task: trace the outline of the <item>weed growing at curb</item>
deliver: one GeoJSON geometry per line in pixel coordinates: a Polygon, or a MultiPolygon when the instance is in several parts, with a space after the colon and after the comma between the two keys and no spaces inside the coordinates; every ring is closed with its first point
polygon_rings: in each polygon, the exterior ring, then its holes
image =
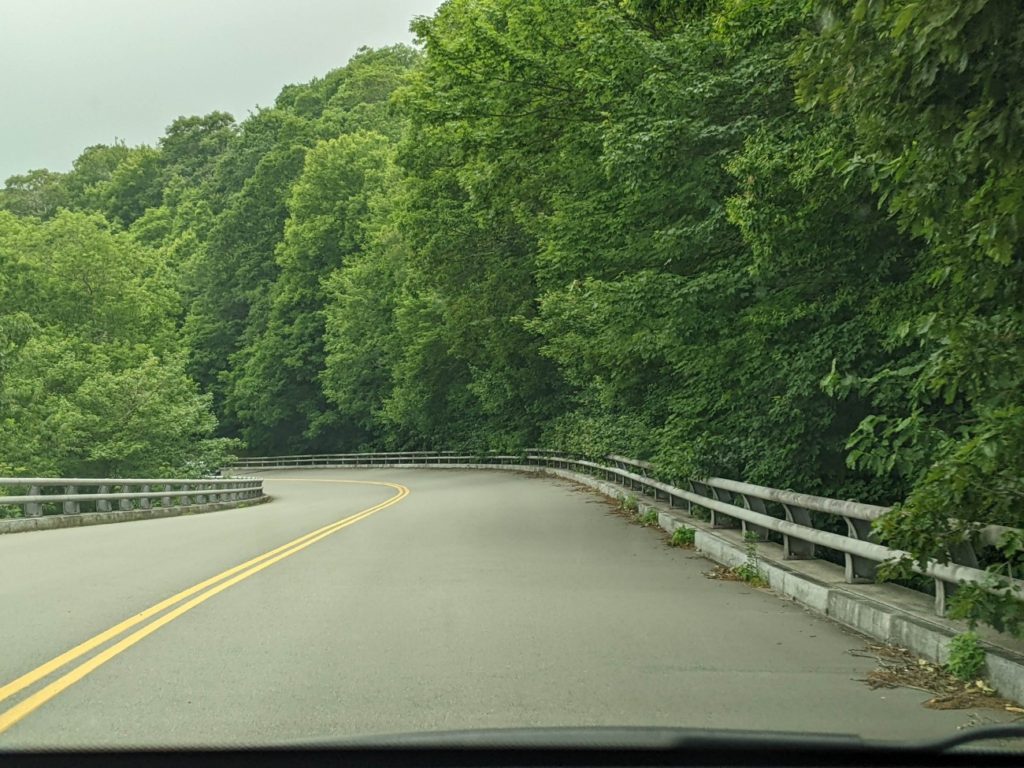
{"type": "Polygon", "coordinates": [[[695,543],[695,529],[690,528],[680,527],[675,530],[669,539],[669,546],[689,548],[693,547],[695,543]]]}
{"type": "Polygon", "coordinates": [[[986,658],[984,650],[980,647],[979,639],[976,633],[971,630],[958,635],[951,640],[949,646],[949,658],[944,668],[953,676],[964,681],[971,681],[980,677],[985,665],[986,658]]]}
{"type": "Polygon", "coordinates": [[[755,587],[767,587],[768,583],[761,573],[757,548],[757,544],[760,539],[757,534],[748,531],[744,536],[745,543],[746,561],[732,570],[743,581],[755,587]]]}

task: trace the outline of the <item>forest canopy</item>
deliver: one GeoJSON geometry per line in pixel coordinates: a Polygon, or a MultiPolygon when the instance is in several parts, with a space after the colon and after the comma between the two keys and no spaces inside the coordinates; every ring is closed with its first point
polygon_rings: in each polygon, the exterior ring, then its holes
{"type": "MultiPolygon", "coordinates": [[[[610,451],[650,459],[666,478],[720,476],[898,507],[878,528],[886,543],[940,560],[981,524],[1024,525],[1024,7],[1016,0],[544,0],[447,0],[433,17],[413,20],[418,45],[360,50],[346,65],[308,83],[284,87],[274,104],[238,121],[224,112],[176,118],[155,146],[98,145],[86,148],[66,174],[37,168],[8,179],[0,199],[0,474],[142,474],[210,471],[236,452],[266,454],[415,449],[517,450],[538,445],[597,456],[610,451]]],[[[1010,537],[1003,562],[1019,567],[1024,543],[1010,537]]],[[[1024,621],[1002,605],[985,615],[998,622],[1024,621]]]]}

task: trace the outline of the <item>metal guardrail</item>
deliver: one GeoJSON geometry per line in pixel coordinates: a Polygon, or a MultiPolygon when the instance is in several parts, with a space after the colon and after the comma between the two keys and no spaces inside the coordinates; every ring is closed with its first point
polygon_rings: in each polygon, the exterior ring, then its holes
{"type": "Polygon", "coordinates": [[[37,517],[47,514],[77,515],[85,511],[110,512],[115,506],[122,511],[222,502],[242,501],[263,496],[262,479],[249,477],[185,479],[51,478],[0,477],[0,487],[8,492],[21,489],[23,493],[0,496],[0,507],[20,507],[24,517],[37,517]]]}
{"type": "MultiPolygon", "coordinates": [[[[776,489],[722,478],[687,481],[685,489],[654,478],[652,464],[616,455],[608,455],[602,464],[578,455],[532,448],[521,454],[460,454],[453,452],[411,452],[332,454],[241,458],[236,465],[240,469],[258,469],[312,467],[394,467],[443,466],[464,464],[557,468],[601,477],[686,510],[691,517],[704,510],[713,528],[736,528],[766,541],[771,531],[781,538],[784,559],[814,559],[821,547],[839,553],[844,562],[844,579],[849,583],[875,581],[878,564],[900,557],[909,557],[909,553],[887,547],[874,540],[870,523],[888,512],[890,508],[776,489]],[[823,516],[845,520],[846,535],[814,526],[823,516]]],[[[966,542],[951,553],[950,562],[931,561],[913,566],[915,571],[934,580],[936,613],[943,616],[947,599],[961,583],[980,584],[991,592],[1007,591],[986,586],[988,573],[978,567],[978,558],[972,546],[966,542]]],[[[976,532],[980,544],[991,544],[1010,528],[989,526],[976,532]]],[[[1015,578],[1008,587],[1018,595],[1024,595],[1024,581],[1015,578]]]]}
{"type": "MultiPolygon", "coordinates": [[[[460,464],[472,460],[480,459],[480,455],[460,453],[452,451],[422,451],[418,452],[348,453],[324,454],[308,454],[284,456],[245,457],[239,458],[236,464],[238,468],[253,469],[264,468],[346,466],[360,467],[410,465],[460,464]]],[[[494,455],[486,455],[488,460],[497,463],[497,459],[522,460],[522,455],[501,457],[494,455]]]]}

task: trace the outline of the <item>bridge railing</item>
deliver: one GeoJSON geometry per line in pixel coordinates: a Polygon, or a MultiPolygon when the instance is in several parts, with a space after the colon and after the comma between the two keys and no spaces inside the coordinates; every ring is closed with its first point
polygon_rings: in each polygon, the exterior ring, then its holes
{"type": "MultiPolygon", "coordinates": [[[[579,472],[602,478],[686,511],[691,517],[704,517],[713,528],[736,528],[763,541],[773,537],[781,541],[784,560],[813,559],[830,549],[842,559],[847,583],[875,581],[878,565],[910,554],[881,544],[873,536],[871,523],[891,510],[887,507],[811,495],[715,477],[669,483],[655,477],[651,463],[611,454],[598,463],[581,455],[542,449],[529,449],[520,454],[433,452],[350,453],[240,458],[235,467],[246,470],[297,467],[397,467],[471,465],[495,465],[525,468],[544,467],[579,472]],[[822,519],[839,521],[846,533],[834,530],[837,526],[821,525],[822,519]]],[[[994,545],[1002,535],[1015,529],[998,526],[987,526],[970,532],[945,563],[935,560],[911,565],[913,570],[933,581],[936,613],[944,614],[948,597],[962,584],[978,584],[988,591],[999,593],[1009,590],[1018,597],[1024,594],[1024,581],[1012,578],[1004,588],[990,586],[990,575],[981,568],[972,540],[980,546],[994,545]]]]}
{"type": "Polygon", "coordinates": [[[93,478],[52,478],[0,477],[0,487],[5,495],[0,495],[0,509],[19,509],[23,517],[37,517],[50,514],[76,515],[86,512],[126,511],[136,509],[166,508],[218,502],[234,502],[263,497],[263,481],[259,478],[245,477],[185,479],[93,478]]]}

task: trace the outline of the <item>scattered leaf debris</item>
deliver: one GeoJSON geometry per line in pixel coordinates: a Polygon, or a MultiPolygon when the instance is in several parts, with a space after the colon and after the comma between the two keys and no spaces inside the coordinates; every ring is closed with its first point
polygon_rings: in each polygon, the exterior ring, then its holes
{"type": "Polygon", "coordinates": [[[1016,714],[1024,713],[1024,709],[1017,703],[1002,697],[982,679],[966,682],[948,673],[941,665],[919,658],[906,649],[883,644],[869,644],[864,649],[848,651],[851,655],[875,660],[878,665],[864,680],[872,689],[887,688],[907,688],[921,691],[932,696],[922,703],[926,708],[939,710],[970,709],[988,709],[1001,710],[1016,714]]]}
{"type": "Polygon", "coordinates": [[[708,571],[704,572],[705,576],[710,579],[730,581],[743,581],[745,580],[732,569],[722,565],[715,565],[708,571]]]}

